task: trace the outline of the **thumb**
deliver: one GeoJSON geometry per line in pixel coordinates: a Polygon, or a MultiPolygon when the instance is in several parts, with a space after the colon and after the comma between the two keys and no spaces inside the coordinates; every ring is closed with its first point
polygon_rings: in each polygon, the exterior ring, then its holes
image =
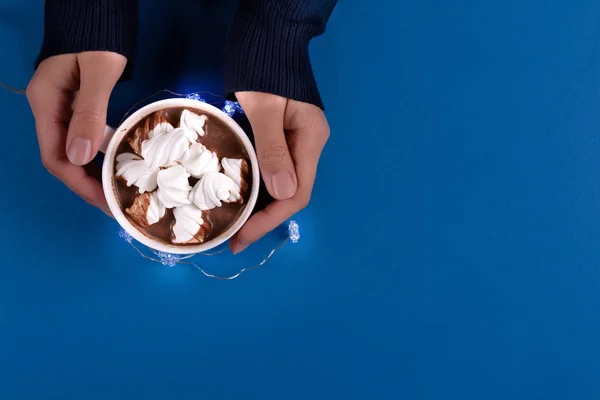
{"type": "Polygon", "coordinates": [[[66,145],[66,153],[70,162],[76,165],[86,165],[95,157],[102,142],[105,128],[108,103],[112,90],[123,72],[126,62],[126,58],[116,53],[102,52],[85,52],[77,55],[80,73],[80,87],[76,98],[72,115],[68,130],[66,145]]]}
{"type": "Polygon", "coordinates": [[[243,107],[251,125],[254,134],[258,160],[261,173],[268,191],[277,200],[288,199],[295,194],[297,186],[297,177],[284,132],[283,122],[286,103],[286,99],[273,95],[261,93],[246,93],[237,93],[238,100],[243,107]]]}

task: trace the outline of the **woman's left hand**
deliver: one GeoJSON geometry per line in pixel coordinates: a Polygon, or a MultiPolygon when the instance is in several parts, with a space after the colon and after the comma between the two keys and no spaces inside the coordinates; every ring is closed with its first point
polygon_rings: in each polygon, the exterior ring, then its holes
{"type": "Polygon", "coordinates": [[[309,204],[316,175],[319,158],[329,136],[329,126],[322,110],[314,105],[284,98],[276,95],[256,92],[237,92],[236,96],[251,124],[254,134],[260,171],[268,191],[275,200],[264,209],[253,215],[237,234],[231,239],[230,246],[233,253],[239,253],[266,234],[280,225],[309,204]]]}

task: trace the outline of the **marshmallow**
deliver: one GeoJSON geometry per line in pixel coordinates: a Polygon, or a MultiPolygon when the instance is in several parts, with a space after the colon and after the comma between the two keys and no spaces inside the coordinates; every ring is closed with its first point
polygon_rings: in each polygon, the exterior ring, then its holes
{"type": "Polygon", "coordinates": [[[237,185],[233,179],[222,173],[218,172],[209,172],[204,174],[196,184],[190,193],[189,198],[196,206],[202,210],[208,210],[222,206],[222,202],[229,203],[236,202],[243,203],[243,199],[240,190],[240,186],[237,185]]]}
{"type": "Polygon", "coordinates": [[[173,211],[175,221],[172,226],[172,242],[175,244],[198,243],[203,243],[210,229],[210,223],[203,218],[203,211],[192,204],[174,208],[173,211]]]}
{"type": "Polygon", "coordinates": [[[145,140],[150,139],[155,135],[168,132],[174,129],[172,125],[168,121],[164,112],[160,111],[147,117],[141,125],[135,129],[133,135],[129,138],[127,140],[135,153],[141,156],[142,154],[142,144],[145,140]]]}
{"type": "Polygon", "coordinates": [[[192,177],[199,178],[205,173],[213,171],[214,172],[219,172],[221,168],[219,163],[219,159],[216,153],[207,149],[202,143],[196,143],[191,146],[187,155],[182,161],[181,163],[186,170],[190,173],[192,177]]]}
{"type": "Polygon", "coordinates": [[[158,222],[165,214],[166,210],[164,206],[158,198],[156,191],[151,193],[147,192],[140,195],[136,195],[132,204],[130,207],[126,209],[126,213],[132,217],[137,223],[144,227],[152,225],[158,222]]]}
{"type": "Polygon", "coordinates": [[[236,159],[223,157],[221,161],[225,175],[233,179],[236,184],[240,187],[242,194],[246,191],[248,187],[245,177],[248,172],[248,164],[245,160],[241,159],[236,159]]]}
{"type": "Polygon", "coordinates": [[[157,185],[157,176],[158,170],[151,169],[142,158],[135,154],[131,153],[121,153],[116,158],[116,176],[124,178],[128,187],[134,185],[138,187],[140,193],[150,192],[156,189],[157,185]]]}
{"type": "Polygon", "coordinates": [[[186,134],[190,143],[195,143],[199,137],[204,136],[205,134],[204,126],[208,118],[206,115],[199,115],[191,111],[187,110],[183,110],[180,117],[180,123],[179,127],[187,130],[186,134]]]}
{"type": "Polygon", "coordinates": [[[152,138],[145,140],[142,144],[142,156],[148,165],[153,169],[172,165],[173,163],[186,157],[189,150],[189,143],[185,129],[181,128],[177,128],[170,131],[154,134],[152,138]]]}
{"type": "Polygon", "coordinates": [[[189,175],[182,166],[177,164],[177,165],[162,169],[158,173],[157,178],[158,190],[157,192],[158,198],[166,208],[171,208],[191,204],[191,202],[188,198],[191,188],[188,181],[189,175]]]}

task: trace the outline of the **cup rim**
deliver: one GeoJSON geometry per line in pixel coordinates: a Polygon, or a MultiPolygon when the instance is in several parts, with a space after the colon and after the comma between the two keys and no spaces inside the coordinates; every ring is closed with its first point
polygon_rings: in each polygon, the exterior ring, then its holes
{"type": "Polygon", "coordinates": [[[107,147],[102,169],[102,183],[106,200],[110,210],[120,226],[139,242],[152,249],[173,254],[187,255],[204,252],[212,249],[227,241],[243,226],[250,216],[255,206],[257,200],[260,182],[259,170],[257,156],[248,136],[235,120],[221,110],[209,104],[194,99],[182,98],[171,98],[157,101],[144,106],[127,117],[116,130],[107,147]],[[248,155],[252,174],[252,183],[249,198],[239,218],[222,234],[206,242],[196,245],[178,245],[163,243],[148,236],[130,222],[121,208],[113,182],[114,178],[114,162],[119,145],[129,130],[145,117],[159,110],[174,107],[184,107],[194,109],[215,115],[230,128],[242,143],[248,155]]]}

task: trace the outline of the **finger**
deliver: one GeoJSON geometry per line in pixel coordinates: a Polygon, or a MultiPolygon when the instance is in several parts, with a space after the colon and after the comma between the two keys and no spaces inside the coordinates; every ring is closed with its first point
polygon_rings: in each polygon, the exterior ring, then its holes
{"type": "Polygon", "coordinates": [[[278,200],[268,204],[266,208],[253,215],[233,238],[230,243],[230,249],[235,254],[239,253],[271,231],[275,229],[296,213],[308,205],[312,191],[316,174],[316,163],[319,161],[311,157],[303,157],[297,165],[299,183],[298,188],[295,194],[292,198],[284,200],[278,200]]]}
{"type": "Polygon", "coordinates": [[[112,90],[122,73],[127,60],[122,56],[114,53],[102,52],[87,52],[77,55],[80,72],[80,89],[76,99],[66,141],[66,153],[72,164],[79,165],[84,165],[88,163],[95,157],[102,142],[106,119],[108,103],[112,90]]]}
{"type": "Polygon", "coordinates": [[[54,175],[64,183],[70,189],[84,199],[87,203],[100,209],[108,215],[112,216],[105,197],[102,186],[100,181],[88,175],[83,167],[72,164],[68,159],[65,158],[57,160],[53,166],[54,175]]]}
{"type": "Polygon", "coordinates": [[[303,104],[300,112],[291,113],[291,120],[286,122],[290,128],[288,131],[288,143],[295,166],[299,181],[299,193],[295,198],[302,203],[308,204],[316,176],[318,165],[322,152],[330,134],[329,126],[323,112],[315,106],[303,104]]]}
{"type": "MultiPolygon", "coordinates": [[[[99,192],[100,198],[99,205],[92,204],[99,208],[110,217],[114,219],[114,217],[108,206],[102,185],[102,165],[98,163],[92,162],[82,167],[88,177],[99,184],[99,186],[97,186],[92,182],[96,187],[100,187],[101,192],[99,192]]],[[[91,189],[96,193],[98,189],[91,189]]]]}
{"type": "MultiPolygon", "coordinates": [[[[68,187],[90,203],[106,212],[109,210],[104,197],[100,183],[87,175],[83,169],[72,164],[67,160],[65,152],[65,140],[72,98],[70,92],[64,90],[51,78],[54,74],[48,74],[47,78],[42,79],[34,78],[28,87],[27,94],[36,122],[36,130],[39,143],[42,162],[49,172],[65,183],[68,187]]],[[[42,67],[41,74],[45,74],[42,67]]]]}
{"type": "Polygon", "coordinates": [[[308,205],[314,184],[320,155],[329,136],[329,128],[324,117],[320,119],[319,115],[313,115],[313,121],[321,121],[305,129],[301,127],[289,132],[288,137],[291,153],[295,163],[295,168],[298,178],[298,188],[295,195],[290,199],[271,203],[263,210],[253,215],[231,241],[230,248],[235,255],[240,252],[269,232],[275,229],[296,213],[308,205]]]}
{"type": "Polygon", "coordinates": [[[264,209],[253,215],[237,234],[230,240],[230,249],[235,254],[239,253],[268,233],[276,228],[283,223],[290,217],[303,208],[303,205],[292,199],[274,201],[264,209]]]}
{"type": "Polygon", "coordinates": [[[293,161],[289,151],[284,132],[283,121],[287,100],[281,97],[269,94],[259,93],[241,92],[236,95],[248,118],[254,132],[258,161],[262,176],[268,191],[276,199],[282,200],[291,198],[295,194],[297,186],[297,179],[293,161]]]}
{"type": "MultiPolygon", "coordinates": [[[[71,163],[66,157],[64,151],[66,131],[66,123],[59,118],[54,118],[53,115],[60,115],[60,111],[50,112],[46,114],[39,110],[34,112],[42,162],[49,172],[60,180],[73,191],[89,203],[99,208],[110,215],[109,209],[105,199],[102,187],[99,181],[87,175],[83,167],[77,166],[71,163]]],[[[55,103],[60,108],[60,101],[55,103]]]]}

